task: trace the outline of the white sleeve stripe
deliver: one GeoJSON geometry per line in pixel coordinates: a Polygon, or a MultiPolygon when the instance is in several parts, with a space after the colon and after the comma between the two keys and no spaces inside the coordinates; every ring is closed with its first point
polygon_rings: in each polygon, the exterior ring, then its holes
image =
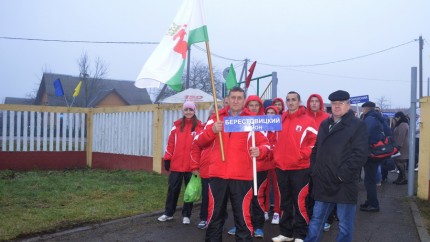
{"type": "Polygon", "coordinates": [[[318,131],[312,127],[307,127],[303,133],[302,134],[300,141],[300,146],[301,146],[303,141],[306,136],[308,131],[309,131],[315,134],[316,136],[318,132],[318,131]]]}

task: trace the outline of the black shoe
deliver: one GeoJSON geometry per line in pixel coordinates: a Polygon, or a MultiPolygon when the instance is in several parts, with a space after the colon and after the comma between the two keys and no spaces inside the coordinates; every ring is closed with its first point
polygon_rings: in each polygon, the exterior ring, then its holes
{"type": "Polygon", "coordinates": [[[379,212],[379,208],[378,207],[374,207],[369,205],[366,207],[360,207],[360,211],[369,212],[379,212]]]}
{"type": "Polygon", "coordinates": [[[399,181],[393,184],[399,185],[403,185],[407,184],[407,180],[405,179],[400,181],[399,181]]]}
{"type": "Polygon", "coordinates": [[[367,208],[369,205],[366,203],[362,203],[364,204],[360,204],[360,209],[363,208],[367,208]]]}

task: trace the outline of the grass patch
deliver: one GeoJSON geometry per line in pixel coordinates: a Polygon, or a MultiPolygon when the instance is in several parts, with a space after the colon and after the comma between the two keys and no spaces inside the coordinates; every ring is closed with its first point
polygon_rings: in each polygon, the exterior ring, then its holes
{"type": "Polygon", "coordinates": [[[420,211],[421,216],[423,219],[424,226],[426,227],[428,233],[430,234],[430,201],[419,199],[417,198],[415,201],[417,206],[420,211]]]}
{"type": "MultiPolygon", "coordinates": [[[[163,209],[167,190],[167,176],[138,171],[126,171],[120,170],[114,171],[83,169],[81,170],[53,171],[32,171],[28,172],[0,171],[0,241],[47,232],[52,232],[82,224],[104,221],[163,209]]],[[[184,196],[180,195],[180,203],[184,196]]]]}

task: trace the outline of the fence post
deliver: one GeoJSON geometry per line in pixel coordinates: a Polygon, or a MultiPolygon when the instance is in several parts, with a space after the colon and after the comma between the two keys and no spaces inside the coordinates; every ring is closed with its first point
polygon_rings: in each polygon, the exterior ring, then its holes
{"type": "MultiPolygon", "coordinates": [[[[430,164],[430,146],[428,145],[430,142],[430,130],[429,126],[430,122],[430,97],[423,97],[420,101],[421,108],[420,113],[420,119],[419,128],[420,132],[419,145],[419,159],[418,164],[419,168],[418,173],[418,181],[417,196],[421,199],[428,201],[430,200],[430,164]]],[[[410,129],[409,132],[416,132],[410,129]]],[[[410,123],[414,122],[412,119],[410,123]]],[[[411,162],[414,163],[414,161],[411,162]]]]}
{"type": "Polygon", "coordinates": [[[86,113],[87,115],[87,129],[87,136],[86,153],[86,157],[87,167],[92,168],[92,153],[93,135],[93,110],[92,108],[88,108],[86,113]]]}
{"type": "Polygon", "coordinates": [[[162,166],[161,162],[162,158],[162,143],[163,145],[162,138],[163,134],[162,132],[163,124],[162,119],[163,121],[163,110],[161,109],[159,104],[156,105],[154,112],[153,119],[154,129],[155,127],[153,134],[153,165],[153,171],[161,174],[162,170],[162,166]]]}
{"type": "Polygon", "coordinates": [[[278,83],[277,72],[272,72],[272,88],[271,86],[272,90],[271,90],[272,95],[271,99],[273,100],[274,98],[278,97],[277,91],[278,85],[278,83]]]}

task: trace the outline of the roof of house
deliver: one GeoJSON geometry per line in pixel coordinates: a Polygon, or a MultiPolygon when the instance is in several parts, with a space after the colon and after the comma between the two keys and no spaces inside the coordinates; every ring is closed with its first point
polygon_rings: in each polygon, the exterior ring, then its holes
{"type": "MultiPolygon", "coordinates": [[[[113,93],[116,93],[119,97],[123,98],[122,97],[116,90],[112,88],[113,89],[103,90],[99,91],[95,97],[94,96],[92,100],[90,100],[87,106],[90,107],[94,107],[103,100],[109,95],[113,93]]],[[[130,105],[127,101],[123,99],[126,104],[130,105]]]]}
{"type": "Polygon", "coordinates": [[[46,92],[48,99],[48,103],[45,105],[52,106],[66,106],[66,101],[69,105],[73,102],[73,107],[94,107],[110,93],[114,91],[130,105],[134,105],[151,104],[152,102],[146,89],[142,89],[135,87],[133,81],[120,80],[104,79],[99,80],[97,88],[97,91],[88,97],[88,104],[85,106],[86,90],[82,84],[78,97],[73,98],[73,94],[78,84],[82,79],[79,77],[68,75],[49,73],[44,73],[40,85],[35,101],[39,105],[43,97],[41,96],[46,92]],[[65,96],[56,96],[55,94],[54,81],[59,78],[65,94],[65,96]]]}
{"type": "Polygon", "coordinates": [[[22,98],[10,97],[6,97],[4,103],[5,104],[11,104],[28,105],[32,105],[34,103],[34,99],[30,98],[22,98]]]}

